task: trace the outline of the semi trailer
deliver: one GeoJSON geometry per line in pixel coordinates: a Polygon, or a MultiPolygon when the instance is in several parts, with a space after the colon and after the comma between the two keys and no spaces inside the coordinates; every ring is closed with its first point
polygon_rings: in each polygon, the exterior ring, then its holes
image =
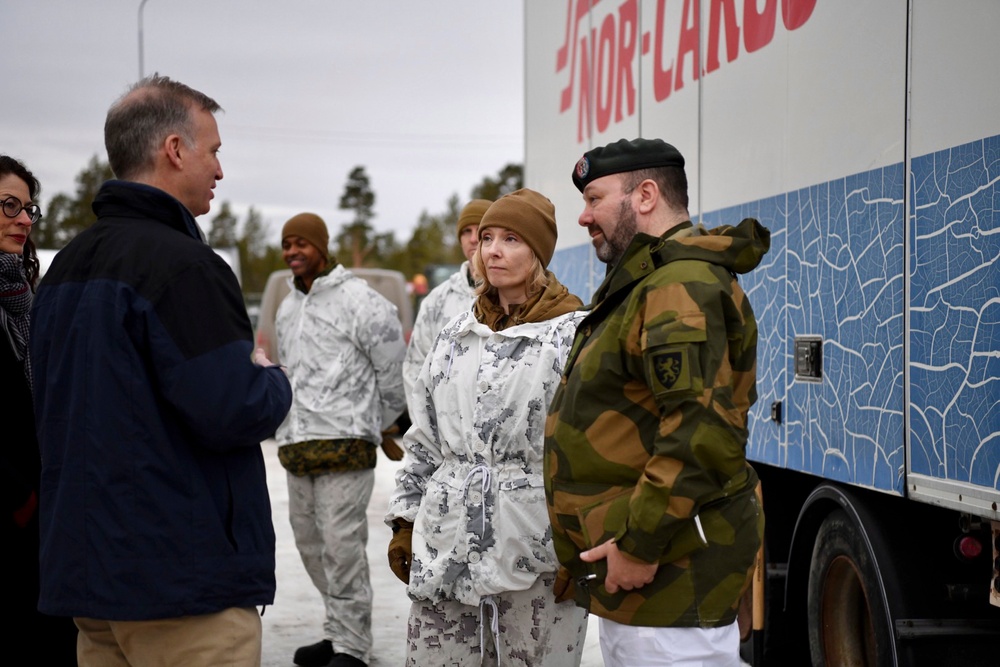
{"type": "Polygon", "coordinates": [[[758,401],[752,409],[747,455],[760,477],[766,520],[764,556],[752,608],[759,610],[745,656],[766,665],[1000,665],[1000,154],[1000,2],[981,0],[535,0],[525,2],[525,185],[546,194],[555,203],[560,242],[550,268],[586,302],[606,274],[577,219],[583,204],[569,176],[584,151],[622,138],[659,137],[677,147],[686,157],[692,219],[710,227],[756,217],[771,231],[771,250],[757,270],[740,278],[758,317],[758,401]]]}

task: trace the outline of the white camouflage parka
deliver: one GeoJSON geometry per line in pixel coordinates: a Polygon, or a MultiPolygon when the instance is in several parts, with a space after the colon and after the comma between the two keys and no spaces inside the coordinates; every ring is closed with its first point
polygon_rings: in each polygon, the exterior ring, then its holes
{"type": "Polygon", "coordinates": [[[292,408],[274,436],[280,445],[319,439],[359,438],[377,445],[382,441],[381,433],[403,412],[405,401],[401,369],[405,349],[401,326],[394,305],[343,266],[337,266],[329,274],[315,279],[307,295],[294,287],[280,305],[276,318],[276,327],[280,357],[285,365],[293,390],[292,408]]]}
{"type": "Polygon", "coordinates": [[[450,322],[437,338],[415,385],[410,408],[412,425],[405,437],[406,455],[386,517],[387,524],[397,517],[414,523],[410,580],[407,591],[412,599],[451,600],[477,606],[484,596],[530,588],[540,574],[558,569],[544,495],[542,454],[547,409],[558,384],[578,323],[586,313],[570,312],[546,321],[519,324],[495,333],[469,310],[450,322]]]}
{"type": "Polygon", "coordinates": [[[461,266],[459,270],[431,291],[422,302],[413,327],[403,366],[404,382],[408,399],[425,360],[437,336],[446,325],[459,314],[470,309],[476,298],[474,287],[469,283],[470,271],[470,262],[466,261],[461,266]]]}

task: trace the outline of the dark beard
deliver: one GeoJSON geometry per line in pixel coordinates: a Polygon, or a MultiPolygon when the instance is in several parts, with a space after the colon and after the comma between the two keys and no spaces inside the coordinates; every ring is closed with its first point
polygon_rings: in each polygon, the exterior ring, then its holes
{"type": "Polygon", "coordinates": [[[628,198],[624,197],[620,203],[618,219],[618,223],[612,235],[605,238],[605,243],[596,248],[595,252],[598,259],[607,264],[615,264],[621,259],[637,232],[636,215],[628,198]]]}

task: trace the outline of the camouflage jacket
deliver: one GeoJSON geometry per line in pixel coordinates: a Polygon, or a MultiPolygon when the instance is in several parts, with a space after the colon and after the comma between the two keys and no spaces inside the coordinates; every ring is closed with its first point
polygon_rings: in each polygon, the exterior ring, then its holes
{"type": "MultiPolygon", "coordinates": [[[[279,445],[328,440],[344,441],[358,439],[377,445],[382,441],[381,433],[403,412],[405,401],[401,368],[405,351],[401,326],[393,304],[344,267],[338,266],[328,274],[315,279],[308,294],[293,288],[277,310],[276,328],[280,357],[285,364],[293,390],[292,408],[274,437],[279,445]]],[[[336,460],[343,452],[331,451],[330,456],[336,460]]]]}
{"type": "Polygon", "coordinates": [[[403,376],[408,400],[426,357],[438,334],[453,318],[470,309],[476,298],[474,288],[469,282],[470,266],[467,260],[461,265],[460,269],[428,294],[421,303],[412,331],[403,366],[403,376]]]}
{"type": "MultiPolygon", "coordinates": [[[[542,452],[546,409],[554,393],[582,312],[568,312],[547,320],[523,323],[496,332],[477,320],[471,310],[451,321],[436,339],[411,396],[410,416],[413,423],[405,437],[406,456],[390,501],[386,522],[399,518],[413,522],[411,575],[407,593],[414,599],[453,600],[477,606],[483,596],[529,588],[541,574],[557,570],[542,481],[542,452]]],[[[574,296],[572,308],[583,305],[574,296]]]]}
{"type": "Polygon", "coordinates": [[[756,475],[745,461],[748,409],[756,399],[755,378],[757,329],[753,311],[735,276],[755,268],[769,248],[769,231],[749,218],[737,226],[709,231],[687,222],[658,238],[639,234],[596,293],[591,312],[578,329],[562,381],[550,407],[545,440],[545,487],[557,556],[573,579],[594,573],[594,582],[577,584],[573,593],[578,604],[605,618],[634,626],[723,626],[733,621],[762,536],[763,517],[755,496],[756,475]],[[584,563],[578,553],[613,538],[621,551],[640,561],[661,563],[653,582],[641,588],[609,594],[603,586],[606,562],[584,563]]]}

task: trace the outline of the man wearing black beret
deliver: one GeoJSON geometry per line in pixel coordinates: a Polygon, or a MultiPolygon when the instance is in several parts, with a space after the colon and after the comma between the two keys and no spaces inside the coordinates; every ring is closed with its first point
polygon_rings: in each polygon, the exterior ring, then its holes
{"type": "Polygon", "coordinates": [[[755,268],[769,248],[769,232],[754,219],[710,231],[690,221],[684,158],[676,148],[658,139],[623,140],[586,152],[574,169],[573,180],[585,200],[579,223],[589,231],[598,258],[608,264],[608,272],[577,332],[562,382],[549,409],[545,463],[546,495],[564,584],[562,593],[600,617],[601,643],[606,665],[658,664],[738,665],[739,632],[735,620],[739,600],[748,585],[763,531],[763,514],[755,495],[756,475],[746,462],[747,413],[756,399],[755,378],[757,329],[753,311],[735,276],[755,268]]]}

